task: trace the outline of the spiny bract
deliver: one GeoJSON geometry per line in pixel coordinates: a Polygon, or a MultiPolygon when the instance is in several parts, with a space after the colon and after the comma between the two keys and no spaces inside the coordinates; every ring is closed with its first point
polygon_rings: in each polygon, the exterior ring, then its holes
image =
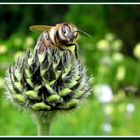
{"type": "Polygon", "coordinates": [[[8,100],[19,107],[22,107],[34,110],[35,111],[44,111],[63,110],[67,110],[75,108],[80,104],[80,102],[88,96],[90,92],[89,82],[90,78],[87,77],[85,67],[80,64],[80,63],[70,51],[57,49],[48,48],[40,53],[35,49],[34,52],[27,51],[24,55],[19,58],[14,66],[10,66],[7,75],[6,79],[7,91],[7,96],[8,100]]]}

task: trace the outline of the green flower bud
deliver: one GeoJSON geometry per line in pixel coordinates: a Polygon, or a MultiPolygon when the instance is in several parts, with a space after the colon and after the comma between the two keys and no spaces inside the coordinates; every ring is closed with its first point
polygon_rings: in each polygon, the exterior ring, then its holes
{"type": "Polygon", "coordinates": [[[7,96],[10,102],[11,102],[19,107],[30,109],[36,111],[48,111],[65,110],[69,110],[76,107],[89,95],[90,91],[89,83],[90,79],[86,75],[86,70],[69,50],[64,50],[49,48],[40,53],[36,49],[32,52],[28,51],[20,57],[18,59],[15,65],[9,67],[7,74],[6,80],[7,90],[8,88],[7,96]]]}

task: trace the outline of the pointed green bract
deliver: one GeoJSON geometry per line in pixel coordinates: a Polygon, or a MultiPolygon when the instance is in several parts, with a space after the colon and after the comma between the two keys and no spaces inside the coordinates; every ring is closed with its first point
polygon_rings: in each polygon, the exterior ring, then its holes
{"type": "Polygon", "coordinates": [[[68,88],[66,88],[60,91],[60,96],[65,96],[69,94],[70,92],[71,94],[71,90],[68,88]]]}
{"type": "Polygon", "coordinates": [[[74,108],[79,104],[79,100],[77,99],[73,99],[71,100],[67,103],[66,104],[61,106],[62,108],[66,109],[70,109],[74,108]]]}
{"type": "Polygon", "coordinates": [[[32,76],[28,68],[27,70],[26,68],[25,73],[26,73],[28,78],[30,78],[32,76]]]}
{"type": "Polygon", "coordinates": [[[43,110],[50,110],[52,108],[50,106],[45,104],[44,102],[39,102],[41,103],[35,103],[31,108],[36,111],[43,110]]]}
{"type": "Polygon", "coordinates": [[[33,99],[39,99],[39,98],[36,92],[32,90],[25,92],[25,95],[30,98],[33,99]]]}
{"type": "Polygon", "coordinates": [[[15,84],[15,86],[18,90],[22,90],[22,86],[21,83],[17,82],[13,83],[15,84]]]}
{"type": "Polygon", "coordinates": [[[20,103],[25,103],[26,100],[24,96],[19,94],[17,94],[12,97],[20,103]]]}
{"type": "Polygon", "coordinates": [[[56,92],[52,89],[54,88],[52,88],[47,84],[45,84],[46,87],[48,91],[52,94],[53,94],[56,92]]]}
{"type": "Polygon", "coordinates": [[[59,95],[52,95],[47,98],[48,102],[52,102],[57,101],[61,98],[60,97],[59,95]]]}
{"type": "Polygon", "coordinates": [[[45,57],[45,54],[38,54],[38,56],[40,64],[44,61],[45,57]]]}
{"type": "Polygon", "coordinates": [[[45,81],[44,77],[43,77],[46,71],[46,69],[41,69],[41,75],[45,81]]]}
{"type": "Polygon", "coordinates": [[[31,79],[27,78],[26,80],[28,84],[32,87],[34,87],[33,83],[32,83],[31,79]]]}
{"type": "Polygon", "coordinates": [[[16,71],[15,75],[18,80],[19,81],[20,81],[22,77],[21,76],[20,72],[18,71],[16,71]]]}
{"type": "Polygon", "coordinates": [[[77,81],[73,81],[75,80],[71,81],[72,82],[68,84],[68,87],[71,88],[77,84],[77,81]]]}
{"type": "Polygon", "coordinates": [[[69,108],[76,107],[79,103],[78,99],[72,99],[71,101],[67,103],[66,108],[69,108]]]}
{"type": "Polygon", "coordinates": [[[32,56],[31,58],[28,59],[28,64],[31,65],[33,60],[32,56]]]}

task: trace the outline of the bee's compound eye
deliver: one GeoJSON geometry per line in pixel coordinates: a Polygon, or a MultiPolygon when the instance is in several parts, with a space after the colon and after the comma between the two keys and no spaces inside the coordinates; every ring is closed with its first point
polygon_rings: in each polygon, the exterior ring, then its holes
{"type": "Polygon", "coordinates": [[[64,24],[61,29],[64,34],[68,34],[66,33],[70,32],[70,27],[66,24],[64,24]]]}
{"type": "Polygon", "coordinates": [[[72,24],[69,26],[71,27],[71,31],[73,34],[74,38],[77,38],[78,34],[78,30],[76,26],[72,24]]]}

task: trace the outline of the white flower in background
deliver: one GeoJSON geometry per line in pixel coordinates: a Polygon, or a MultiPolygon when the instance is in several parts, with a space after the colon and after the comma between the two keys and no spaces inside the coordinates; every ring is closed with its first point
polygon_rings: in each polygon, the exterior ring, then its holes
{"type": "Polygon", "coordinates": [[[113,61],[117,63],[119,63],[123,61],[124,57],[124,55],[122,53],[118,52],[117,52],[113,54],[112,57],[113,61]]]}
{"type": "Polygon", "coordinates": [[[118,39],[117,39],[113,41],[111,45],[113,50],[116,51],[120,51],[122,47],[123,43],[122,40],[118,39]]]}
{"type": "Polygon", "coordinates": [[[14,43],[16,46],[21,46],[23,42],[21,38],[15,38],[14,43]]]}
{"type": "Polygon", "coordinates": [[[105,39],[110,42],[114,40],[115,39],[115,35],[111,33],[107,33],[105,36],[105,39]]]}
{"type": "Polygon", "coordinates": [[[132,113],[135,111],[135,105],[132,103],[128,103],[126,107],[126,112],[131,114],[132,113]]]}
{"type": "Polygon", "coordinates": [[[112,129],[112,125],[109,123],[104,123],[102,126],[102,131],[106,133],[111,133],[112,129]]]}
{"type": "Polygon", "coordinates": [[[108,85],[99,85],[95,87],[95,96],[97,96],[98,100],[102,103],[109,103],[113,101],[114,97],[113,98],[113,93],[111,87],[108,85]]]}
{"type": "Polygon", "coordinates": [[[133,51],[134,56],[138,59],[140,59],[140,43],[138,43],[135,47],[133,51]]]}
{"type": "Polygon", "coordinates": [[[33,38],[29,36],[29,37],[26,38],[25,43],[27,46],[32,46],[34,42],[33,38]]]}
{"type": "Polygon", "coordinates": [[[0,54],[3,54],[7,52],[7,48],[6,45],[0,45],[0,54]]]}
{"type": "Polygon", "coordinates": [[[118,67],[117,72],[116,78],[118,81],[122,81],[125,77],[125,75],[126,71],[124,66],[122,65],[118,67]]]}
{"type": "Polygon", "coordinates": [[[98,50],[102,51],[106,51],[110,50],[109,42],[107,40],[103,39],[99,41],[98,41],[96,45],[98,50]]]}

